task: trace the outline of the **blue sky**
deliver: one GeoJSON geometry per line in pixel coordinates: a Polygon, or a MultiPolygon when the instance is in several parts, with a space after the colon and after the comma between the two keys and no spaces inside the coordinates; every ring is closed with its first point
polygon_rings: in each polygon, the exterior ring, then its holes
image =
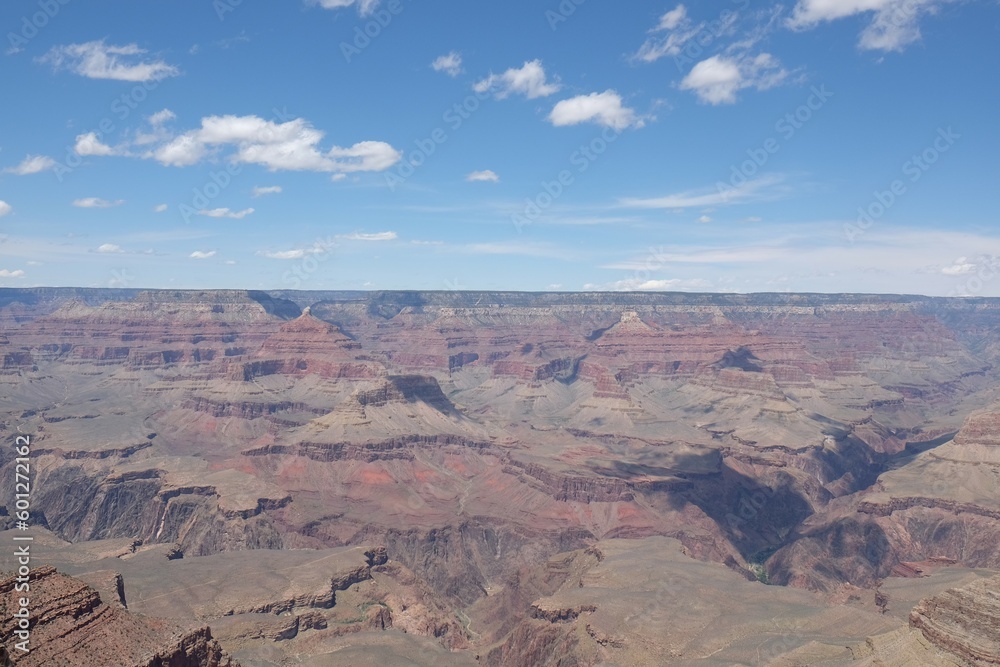
{"type": "Polygon", "coordinates": [[[790,0],[784,3],[566,0],[426,4],[405,0],[325,0],[273,3],[246,0],[102,2],[100,11],[78,0],[3,3],[0,81],[6,94],[0,117],[0,286],[54,285],[200,288],[794,291],[1000,295],[1000,228],[997,211],[1000,4],[992,0],[790,0]]]}

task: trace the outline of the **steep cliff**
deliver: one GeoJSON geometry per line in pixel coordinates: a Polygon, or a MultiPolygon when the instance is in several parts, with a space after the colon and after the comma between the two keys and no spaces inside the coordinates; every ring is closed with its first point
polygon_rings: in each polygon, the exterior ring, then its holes
{"type": "MultiPolygon", "coordinates": [[[[161,667],[168,665],[182,667],[239,667],[219,646],[208,627],[188,628],[158,619],[135,616],[119,608],[107,605],[95,591],[77,579],[60,574],[51,567],[40,567],[33,571],[28,582],[30,605],[30,651],[22,652],[15,648],[9,649],[19,667],[64,665],[68,667],[92,667],[99,664],[113,664],[125,667],[161,667]]],[[[5,638],[12,638],[19,622],[14,615],[20,608],[16,602],[20,595],[14,591],[17,577],[0,579],[0,630],[5,638]]]]}

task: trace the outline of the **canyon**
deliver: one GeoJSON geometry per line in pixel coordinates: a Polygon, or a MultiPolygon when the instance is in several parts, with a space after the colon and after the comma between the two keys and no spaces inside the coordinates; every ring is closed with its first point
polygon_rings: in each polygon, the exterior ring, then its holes
{"type": "MultiPolygon", "coordinates": [[[[78,288],[0,289],[0,541],[15,544],[15,436],[31,437],[34,633],[39,649],[23,657],[4,643],[10,664],[99,665],[110,650],[129,666],[452,665],[599,667],[638,665],[991,665],[1000,660],[1000,299],[848,294],[763,294],[107,290],[78,288]]],[[[0,556],[0,605],[12,605],[13,547],[0,556]]]]}

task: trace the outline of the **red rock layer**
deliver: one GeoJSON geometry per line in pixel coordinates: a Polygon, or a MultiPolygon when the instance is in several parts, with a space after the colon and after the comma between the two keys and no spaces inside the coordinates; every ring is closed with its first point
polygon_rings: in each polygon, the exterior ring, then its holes
{"type": "Polygon", "coordinates": [[[207,627],[185,629],[163,620],[135,616],[122,609],[105,604],[97,592],[79,580],[57,573],[53,567],[38,567],[30,576],[28,593],[15,591],[16,577],[0,580],[0,631],[6,641],[14,635],[18,620],[13,616],[20,610],[18,602],[22,595],[30,599],[30,651],[24,654],[15,648],[11,651],[18,667],[47,667],[58,664],[67,667],[89,667],[112,664],[128,667],[157,667],[163,665],[182,667],[240,667],[223,652],[207,627]]]}
{"type": "Polygon", "coordinates": [[[920,630],[926,639],[941,649],[958,656],[972,665],[983,666],[1000,664],[1000,577],[992,577],[960,588],[948,590],[941,594],[921,601],[910,614],[909,621],[911,626],[920,630]]]}

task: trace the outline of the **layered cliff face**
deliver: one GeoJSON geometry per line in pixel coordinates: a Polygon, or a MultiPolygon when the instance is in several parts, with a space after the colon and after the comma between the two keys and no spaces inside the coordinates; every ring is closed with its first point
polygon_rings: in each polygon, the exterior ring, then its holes
{"type": "Polygon", "coordinates": [[[948,590],[939,595],[922,601],[911,613],[909,619],[911,627],[918,629],[925,638],[937,647],[974,665],[1000,665],[1000,576],[973,583],[961,588],[948,590]]]}
{"type": "MultiPolygon", "coordinates": [[[[471,634],[451,610],[441,604],[440,597],[406,567],[389,559],[385,547],[377,545],[336,549],[254,550],[229,552],[198,558],[176,558],[162,545],[113,540],[68,543],[39,528],[32,547],[72,577],[45,566],[37,569],[31,577],[31,659],[14,657],[17,665],[94,665],[210,667],[237,667],[242,664],[271,664],[292,656],[314,655],[325,664],[358,664],[341,660],[339,653],[361,640],[406,646],[429,657],[425,664],[470,664],[471,660],[452,661],[448,654],[468,648],[471,634]]],[[[0,610],[14,611],[13,578],[0,582],[0,610]]],[[[16,567],[16,561],[2,554],[0,568],[16,567]]]]}
{"type": "Polygon", "coordinates": [[[18,302],[21,317],[13,318],[18,325],[20,346],[30,351],[33,359],[58,361],[68,364],[120,365],[131,368],[155,368],[173,364],[210,362],[241,354],[247,348],[255,349],[268,333],[277,330],[282,318],[300,314],[292,302],[278,301],[265,294],[243,291],[183,292],[147,291],[137,293],[128,301],[108,300],[91,305],[79,298],[47,302],[34,312],[18,302]]]}
{"type": "Polygon", "coordinates": [[[846,581],[867,587],[894,573],[905,574],[913,570],[908,563],[935,559],[977,567],[1000,568],[1000,543],[995,539],[1000,533],[1000,403],[970,415],[955,436],[938,445],[903,458],[868,489],[836,502],[808,519],[799,529],[800,537],[777,553],[767,565],[778,582],[828,589],[846,581]]]}
{"type": "MultiPolygon", "coordinates": [[[[96,591],[77,579],[58,573],[51,567],[41,567],[32,572],[28,582],[31,589],[24,593],[30,600],[30,634],[26,651],[20,651],[11,640],[8,651],[19,667],[63,665],[67,667],[89,667],[100,664],[113,664],[125,667],[158,667],[164,665],[176,665],[180,667],[240,667],[219,646],[208,627],[186,628],[179,624],[133,615],[121,608],[106,604],[96,591]]],[[[20,610],[16,600],[23,595],[14,590],[18,579],[14,576],[0,580],[0,629],[5,639],[15,637],[14,630],[19,627],[14,614],[20,610]]]]}
{"type": "Polygon", "coordinates": [[[362,346],[343,334],[340,328],[311,316],[308,307],[301,316],[282,325],[279,330],[266,338],[249,360],[235,367],[235,379],[249,381],[262,375],[274,374],[301,375],[311,374],[322,377],[342,379],[371,378],[385,374],[384,366],[358,353],[362,346]]]}
{"type": "MultiPolygon", "coordinates": [[[[719,599],[758,578],[821,592],[831,600],[867,599],[889,579],[920,576],[929,563],[1000,569],[996,548],[999,416],[995,351],[1000,349],[1000,304],[990,300],[944,300],[856,295],[658,295],[454,293],[305,293],[0,290],[0,431],[33,435],[34,517],[61,538],[80,545],[117,539],[168,550],[173,562],[207,563],[190,571],[194,581],[210,581],[228,553],[334,549],[383,544],[392,570],[378,596],[360,597],[353,621],[308,607],[302,614],[231,606],[239,621],[223,621],[222,641],[281,643],[293,635],[308,655],[366,645],[368,633],[404,628],[430,645],[390,633],[394,652],[428,654],[429,664],[448,664],[434,646],[453,648],[496,664],[556,664],[569,653],[580,663],[639,659],[634,644],[653,640],[614,629],[625,604],[600,607],[594,598],[535,604],[562,589],[564,570],[587,567],[641,598],[642,586],[630,588],[625,560],[615,575],[576,556],[601,541],[675,539],[689,558],[719,564],[719,599]],[[305,642],[324,623],[344,631],[305,642]],[[583,623],[594,614],[612,620],[583,623]]],[[[9,449],[0,450],[0,488],[12,498],[13,462],[9,449]]],[[[671,556],[651,554],[646,568],[666,567],[671,556]]],[[[10,526],[9,506],[0,527],[10,526]]]]}

